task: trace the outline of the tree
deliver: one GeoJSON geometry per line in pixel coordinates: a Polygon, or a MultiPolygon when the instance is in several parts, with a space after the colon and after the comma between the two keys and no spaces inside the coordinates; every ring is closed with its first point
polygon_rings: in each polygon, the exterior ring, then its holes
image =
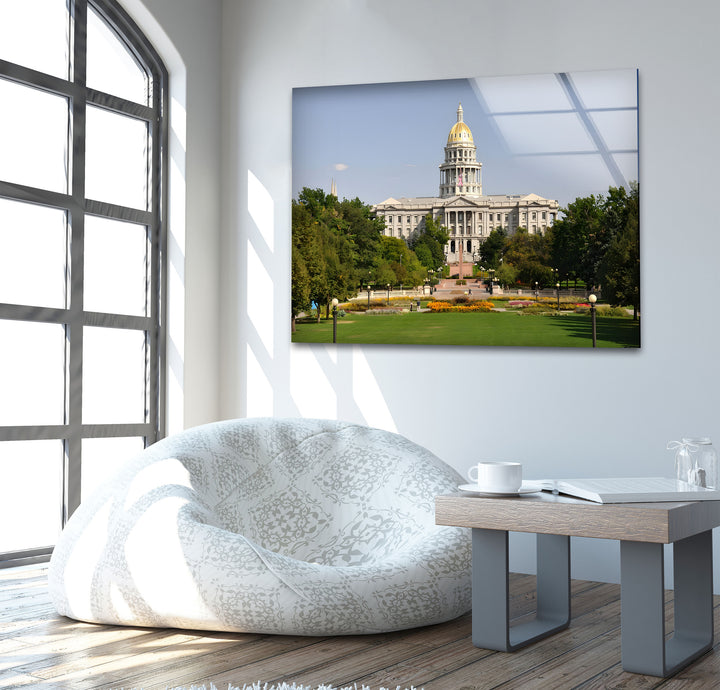
{"type": "Polygon", "coordinates": [[[561,279],[575,276],[582,278],[588,286],[602,286],[603,296],[614,305],[633,305],[637,314],[640,298],[639,265],[639,188],[636,182],[630,182],[630,191],[622,187],[610,187],[607,196],[600,195],[578,198],[562,212],[566,215],[554,224],[552,238],[552,264],[560,270],[561,279]]]}
{"type": "MultiPolygon", "coordinates": [[[[300,194],[298,202],[292,201],[292,243],[297,256],[292,268],[304,266],[309,282],[309,299],[327,307],[333,298],[346,299],[352,291],[354,258],[353,246],[344,229],[344,222],[337,208],[337,198],[333,195],[325,195],[321,189],[312,190],[305,187],[300,194]]],[[[293,289],[292,300],[293,310],[302,304],[304,275],[301,268],[296,276],[293,271],[292,282],[293,289]]],[[[318,308],[318,320],[321,313],[318,308]]]]}
{"type": "Polygon", "coordinates": [[[408,285],[419,285],[423,283],[426,275],[426,270],[420,262],[415,254],[407,245],[403,239],[384,236],[381,239],[381,253],[382,257],[389,265],[396,277],[396,283],[408,285]]]}
{"type": "Polygon", "coordinates": [[[419,232],[413,237],[409,243],[409,247],[414,251],[422,265],[428,270],[433,270],[444,263],[445,257],[444,252],[444,248],[449,239],[449,234],[446,228],[440,224],[438,220],[433,219],[432,214],[427,214],[424,219],[424,222],[419,232]]]}
{"type": "Polygon", "coordinates": [[[603,297],[615,306],[626,305],[633,305],[633,316],[636,320],[640,303],[640,266],[639,243],[639,188],[637,183],[631,183],[631,190],[629,196],[623,188],[623,194],[612,195],[613,189],[608,200],[608,224],[614,222],[616,226],[601,268],[603,292],[603,297]]]}
{"type": "Polygon", "coordinates": [[[352,200],[345,199],[337,204],[336,208],[342,221],[342,231],[350,240],[353,252],[354,278],[359,285],[367,280],[368,274],[372,274],[378,264],[380,252],[380,240],[384,232],[384,222],[374,216],[370,206],[363,203],[358,197],[352,200]]]}
{"type": "Polygon", "coordinates": [[[587,197],[579,197],[565,209],[560,209],[565,216],[560,220],[556,221],[553,227],[551,257],[552,264],[559,270],[559,278],[564,279],[579,277],[589,285],[593,285],[597,283],[599,265],[606,248],[606,234],[603,221],[602,197],[591,195],[587,197]]]}
{"type": "Polygon", "coordinates": [[[433,266],[440,265],[435,262],[433,254],[427,244],[423,243],[424,244],[416,244],[413,249],[419,261],[427,270],[431,270],[433,266]]]}
{"type": "Polygon", "coordinates": [[[312,189],[304,187],[298,196],[298,202],[307,208],[313,217],[320,218],[323,212],[333,207],[338,199],[333,195],[326,195],[321,188],[312,189]]]}
{"type": "MultiPolygon", "coordinates": [[[[322,258],[324,266],[322,280],[316,283],[316,292],[311,295],[318,304],[326,306],[326,317],[329,312],[329,306],[333,298],[343,301],[357,291],[353,276],[352,248],[347,237],[334,231],[327,227],[320,226],[319,238],[322,249],[322,258]]],[[[321,314],[318,309],[318,319],[321,314]]]]}
{"type": "Polygon", "coordinates": [[[508,263],[502,263],[496,271],[496,278],[503,285],[512,285],[516,283],[518,279],[518,272],[515,267],[508,263]]]}
{"type": "Polygon", "coordinates": [[[319,239],[319,225],[305,205],[293,201],[292,208],[292,264],[291,291],[292,325],[294,326],[296,316],[309,308],[311,299],[322,290],[325,267],[319,239]]]}
{"type": "Polygon", "coordinates": [[[292,322],[291,326],[293,334],[295,331],[296,316],[310,307],[310,277],[308,272],[302,255],[297,247],[293,244],[292,249],[292,271],[291,294],[291,314],[292,322]]]}
{"type": "Polygon", "coordinates": [[[502,228],[498,228],[490,232],[490,233],[484,242],[480,245],[480,259],[483,265],[487,269],[497,269],[503,256],[508,233],[502,228]]]}
{"type": "Polygon", "coordinates": [[[376,271],[375,284],[380,286],[393,285],[399,282],[388,261],[383,261],[378,266],[376,271]]]}
{"type": "Polygon", "coordinates": [[[371,207],[358,198],[339,201],[335,195],[324,193],[322,189],[312,189],[305,187],[292,203],[292,318],[307,309],[311,301],[325,306],[327,313],[332,298],[347,299],[368,284],[391,284],[420,285],[425,281],[428,271],[444,263],[444,246],[448,239],[447,231],[430,216],[426,217],[424,227],[412,243],[418,248],[419,256],[401,239],[384,236],[384,221],[375,217],[371,207]]]}
{"type": "Polygon", "coordinates": [[[548,265],[550,257],[550,251],[547,238],[541,234],[531,234],[524,228],[519,228],[514,234],[506,240],[503,261],[503,265],[508,264],[514,267],[516,271],[516,280],[533,286],[536,282],[542,286],[552,282],[553,275],[548,265]]]}

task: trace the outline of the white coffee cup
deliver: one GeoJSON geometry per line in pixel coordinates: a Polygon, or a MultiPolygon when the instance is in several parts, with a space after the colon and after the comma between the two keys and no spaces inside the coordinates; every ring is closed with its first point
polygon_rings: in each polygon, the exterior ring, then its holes
{"type": "Polygon", "coordinates": [[[516,493],[522,486],[522,464],[518,462],[494,461],[483,461],[469,468],[468,475],[469,479],[478,484],[478,489],[491,492],[506,493],[516,493]]]}

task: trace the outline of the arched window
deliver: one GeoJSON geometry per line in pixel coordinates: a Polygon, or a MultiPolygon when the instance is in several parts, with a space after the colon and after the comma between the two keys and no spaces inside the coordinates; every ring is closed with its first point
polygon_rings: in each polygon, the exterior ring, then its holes
{"type": "Polygon", "coordinates": [[[60,529],[84,496],[111,470],[114,463],[162,437],[164,426],[165,180],[167,140],[167,75],[159,57],[131,19],[111,0],[37,0],[4,4],[0,32],[0,340],[0,523],[0,561],[20,563],[47,559],[60,529]]]}

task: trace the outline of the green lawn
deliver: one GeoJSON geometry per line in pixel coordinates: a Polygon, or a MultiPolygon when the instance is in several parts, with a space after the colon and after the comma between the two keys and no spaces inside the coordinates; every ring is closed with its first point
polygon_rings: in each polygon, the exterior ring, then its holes
{"type": "MultiPolygon", "coordinates": [[[[337,343],[465,345],[564,347],[592,347],[591,320],[587,314],[566,314],[558,316],[527,315],[509,312],[435,314],[423,312],[396,314],[376,314],[350,313],[337,320],[337,343]]],[[[607,348],[640,347],[639,323],[630,319],[597,317],[597,346],[607,348]]],[[[299,322],[292,338],[292,342],[332,343],[332,318],[318,322],[299,322]]]]}

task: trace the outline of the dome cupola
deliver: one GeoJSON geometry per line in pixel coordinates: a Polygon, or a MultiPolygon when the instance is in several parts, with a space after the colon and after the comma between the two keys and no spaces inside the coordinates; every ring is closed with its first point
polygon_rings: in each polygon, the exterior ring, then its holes
{"type": "Polygon", "coordinates": [[[449,146],[455,144],[473,144],[473,138],[470,128],[463,122],[463,109],[460,103],[457,110],[457,121],[452,127],[448,136],[447,145],[449,146]]]}
{"type": "Polygon", "coordinates": [[[445,160],[440,166],[440,198],[446,198],[456,196],[482,196],[481,170],[482,164],[477,161],[476,154],[476,148],[470,128],[464,123],[462,106],[460,102],[457,111],[457,121],[450,130],[445,148],[445,160]]]}

